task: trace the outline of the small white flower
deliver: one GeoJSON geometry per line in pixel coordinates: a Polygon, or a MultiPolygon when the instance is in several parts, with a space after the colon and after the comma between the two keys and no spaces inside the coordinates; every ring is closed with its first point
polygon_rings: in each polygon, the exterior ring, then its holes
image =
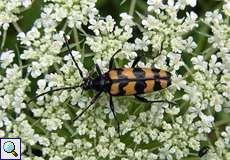
{"type": "MultiPolygon", "coordinates": [[[[40,33],[36,27],[34,27],[29,31],[28,31],[26,35],[29,41],[33,41],[39,38],[40,37],[40,33]]],[[[20,37],[20,34],[19,35],[20,37]]]]}
{"type": "Polygon", "coordinates": [[[128,25],[130,27],[134,25],[133,19],[134,18],[126,13],[121,13],[120,16],[122,19],[120,22],[120,25],[123,27],[127,28],[128,25]]]}
{"type": "Polygon", "coordinates": [[[31,0],[24,0],[12,1],[2,0],[0,3],[0,11],[1,9],[0,16],[0,28],[3,28],[3,30],[7,30],[9,26],[10,23],[17,22],[20,18],[19,19],[20,12],[21,12],[25,9],[26,9],[31,6],[32,3],[31,0]]]}
{"type": "Polygon", "coordinates": [[[41,114],[45,111],[44,110],[43,108],[40,108],[36,109],[32,109],[33,114],[35,117],[39,117],[43,115],[41,114]]]}
{"type": "Polygon", "coordinates": [[[144,36],[142,39],[142,40],[138,38],[135,39],[135,49],[138,50],[142,50],[146,52],[147,50],[148,52],[148,46],[150,43],[150,41],[147,36],[144,36]]]}
{"type": "Polygon", "coordinates": [[[150,153],[148,156],[148,160],[154,160],[158,158],[158,155],[154,154],[155,153],[150,153]]]}
{"type": "Polygon", "coordinates": [[[225,144],[228,145],[229,145],[230,139],[230,126],[227,126],[225,129],[225,131],[221,133],[221,136],[224,137],[225,144]]]}
{"type": "MultiPolygon", "coordinates": [[[[81,54],[77,51],[73,50],[71,50],[71,52],[73,56],[76,61],[80,59],[81,58],[81,54]]],[[[66,61],[72,61],[72,58],[70,54],[66,55],[64,57],[65,62],[66,61]]]]}
{"type": "Polygon", "coordinates": [[[106,25],[105,23],[106,27],[106,28],[108,32],[112,32],[116,23],[115,22],[113,18],[112,19],[112,15],[111,17],[110,15],[106,17],[106,25]]]}
{"type": "Polygon", "coordinates": [[[6,79],[7,77],[10,81],[14,82],[14,80],[19,79],[17,78],[21,77],[22,72],[21,71],[18,65],[14,64],[12,68],[7,68],[6,71],[6,79]]]}
{"type": "Polygon", "coordinates": [[[105,158],[108,156],[109,152],[109,150],[101,145],[97,145],[96,148],[97,151],[100,157],[105,158]]]}
{"type": "Polygon", "coordinates": [[[183,79],[182,75],[177,75],[176,77],[172,77],[173,83],[172,83],[174,87],[176,87],[177,90],[180,90],[186,88],[186,84],[187,84],[186,80],[183,79]]]}
{"type": "Polygon", "coordinates": [[[32,3],[31,0],[22,0],[22,3],[25,8],[29,7],[32,3]]]}
{"type": "Polygon", "coordinates": [[[37,81],[37,84],[39,88],[44,89],[46,85],[46,80],[45,79],[41,79],[37,81]]]}
{"type": "Polygon", "coordinates": [[[225,146],[224,142],[222,138],[219,138],[215,143],[216,146],[220,152],[221,153],[224,151],[225,147],[225,146]]]}
{"type": "Polygon", "coordinates": [[[14,52],[12,50],[8,50],[10,51],[2,52],[0,55],[0,63],[2,68],[6,68],[7,66],[13,62],[13,59],[15,56],[14,52]]]}
{"type": "Polygon", "coordinates": [[[208,64],[205,60],[204,62],[204,57],[200,55],[196,56],[198,57],[193,57],[191,60],[194,65],[194,68],[195,70],[199,70],[205,72],[203,71],[207,70],[208,64]]]}
{"type": "Polygon", "coordinates": [[[199,151],[200,145],[199,141],[194,138],[189,139],[189,140],[188,144],[189,142],[189,147],[190,147],[195,150],[198,151],[199,151]]]}
{"type": "Polygon", "coordinates": [[[86,149],[90,149],[92,146],[93,145],[89,142],[85,142],[87,143],[84,143],[84,148],[86,149]]]}
{"type": "Polygon", "coordinates": [[[42,71],[41,73],[41,65],[37,62],[32,62],[32,67],[30,68],[28,68],[28,72],[31,72],[31,76],[34,78],[36,78],[41,75],[42,71]]]}
{"type": "Polygon", "coordinates": [[[191,11],[189,15],[186,16],[190,17],[194,22],[198,17],[198,16],[195,12],[191,11]]]}
{"type": "Polygon", "coordinates": [[[186,49],[185,49],[188,53],[192,53],[192,52],[197,46],[197,45],[194,41],[192,37],[188,37],[186,44],[186,49]]]}
{"type": "Polygon", "coordinates": [[[205,17],[205,22],[209,24],[211,23],[218,24],[222,22],[223,21],[223,17],[222,16],[218,11],[218,10],[213,11],[215,12],[206,12],[205,17]]]}
{"type": "Polygon", "coordinates": [[[2,130],[0,130],[0,136],[3,137],[5,136],[5,132],[2,130]]]}
{"type": "Polygon", "coordinates": [[[162,0],[148,0],[147,2],[148,6],[148,10],[149,12],[154,11],[157,13],[160,13],[160,9],[164,9],[165,7],[165,5],[164,5],[162,0]]]}
{"type": "Polygon", "coordinates": [[[197,0],[186,0],[186,3],[190,5],[191,7],[195,7],[197,3],[197,0]]]}
{"type": "Polygon", "coordinates": [[[225,0],[225,2],[223,6],[224,13],[228,16],[230,16],[230,1],[229,0],[225,0]]]}
{"type": "Polygon", "coordinates": [[[100,31],[104,31],[105,30],[104,23],[106,23],[102,20],[97,21],[94,19],[90,19],[89,22],[91,24],[88,28],[94,31],[95,35],[99,35],[100,33],[100,31]]]}
{"type": "Polygon", "coordinates": [[[2,109],[5,109],[10,106],[10,101],[11,103],[10,98],[10,96],[8,95],[4,95],[4,97],[0,97],[0,105],[2,109]]]}
{"type": "Polygon", "coordinates": [[[201,127],[197,130],[202,131],[203,131],[207,133],[210,133],[211,131],[212,124],[214,120],[214,117],[210,115],[211,116],[207,116],[203,114],[202,116],[201,114],[201,118],[202,120],[201,127]]]}
{"type": "Polygon", "coordinates": [[[50,118],[48,119],[42,119],[41,122],[45,127],[47,129],[45,130],[52,131],[62,128],[62,126],[63,122],[59,119],[55,118],[50,118]]]}

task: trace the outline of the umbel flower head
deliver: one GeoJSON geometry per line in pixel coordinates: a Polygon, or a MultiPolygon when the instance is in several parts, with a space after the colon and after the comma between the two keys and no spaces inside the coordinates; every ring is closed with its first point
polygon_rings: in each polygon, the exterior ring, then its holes
{"type": "Polygon", "coordinates": [[[192,0],[146,0],[134,0],[121,2],[114,0],[109,1],[83,0],[46,0],[42,1],[20,0],[13,1],[3,0],[0,3],[0,126],[0,137],[20,137],[22,141],[22,160],[29,160],[99,160],[117,159],[126,160],[149,160],[160,159],[164,160],[185,159],[229,159],[230,155],[230,102],[230,29],[229,25],[230,5],[229,0],[224,0],[219,2],[207,1],[204,6],[203,2],[192,0]],[[110,108],[109,94],[102,94],[94,105],[78,119],[74,120],[90,103],[91,99],[97,93],[90,91],[85,91],[81,87],[50,92],[58,88],[78,86],[84,83],[83,77],[97,77],[95,63],[99,66],[103,74],[109,70],[109,61],[116,51],[114,67],[119,68],[130,68],[138,55],[141,57],[136,66],[146,68],[157,68],[171,72],[172,85],[166,89],[148,94],[142,96],[149,100],[162,100],[173,101],[177,105],[171,105],[167,103],[143,103],[129,96],[114,97],[113,101],[117,117],[120,123],[120,138],[116,128],[114,115],[110,108]],[[68,51],[64,37],[67,37],[72,56],[68,51]],[[82,72],[78,72],[73,57],[82,72]],[[27,17],[31,18],[32,24],[27,24],[27,17]],[[207,149],[204,154],[201,154],[203,148],[207,149]],[[33,99],[37,95],[48,93],[33,99]]]}

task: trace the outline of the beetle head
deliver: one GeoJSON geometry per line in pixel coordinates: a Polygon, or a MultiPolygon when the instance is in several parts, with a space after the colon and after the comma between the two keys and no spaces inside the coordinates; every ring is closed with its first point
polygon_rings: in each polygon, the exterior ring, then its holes
{"type": "Polygon", "coordinates": [[[89,76],[88,78],[84,78],[83,81],[82,85],[81,85],[84,90],[87,90],[92,88],[92,80],[89,76]]]}

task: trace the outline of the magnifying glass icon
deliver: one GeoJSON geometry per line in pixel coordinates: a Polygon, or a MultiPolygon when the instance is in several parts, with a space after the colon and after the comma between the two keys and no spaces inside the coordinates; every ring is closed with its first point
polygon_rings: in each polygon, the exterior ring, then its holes
{"type": "Polygon", "coordinates": [[[13,156],[17,157],[18,155],[15,150],[15,146],[13,142],[9,141],[8,141],[3,144],[3,148],[5,152],[13,154],[13,156]]]}

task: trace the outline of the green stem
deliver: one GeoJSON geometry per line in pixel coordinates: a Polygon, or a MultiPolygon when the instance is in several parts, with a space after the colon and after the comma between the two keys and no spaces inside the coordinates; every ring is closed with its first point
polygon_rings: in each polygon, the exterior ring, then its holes
{"type": "Polygon", "coordinates": [[[3,35],[1,46],[1,50],[2,50],[5,44],[7,34],[7,30],[4,30],[3,35]]]}
{"type": "MultiPolygon", "coordinates": [[[[15,46],[16,50],[17,58],[19,65],[19,66],[23,68],[22,62],[20,58],[20,52],[17,44],[15,45],[16,47],[15,46]]],[[[26,64],[26,66],[27,66],[27,65],[26,64]]]]}
{"type": "Polygon", "coordinates": [[[28,147],[28,153],[31,159],[33,157],[31,145],[26,146],[28,147]]]}
{"type": "Polygon", "coordinates": [[[12,23],[17,32],[20,33],[24,31],[20,28],[20,27],[17,22],[14,22],[12,23]]]}
{"type": "MultiPolygon", "coordinates": [[[[187,71],[187,74],[191,76],[193,79],[193,74],[194,76],[193,71],[194,70],[191,70],[184,62],[184,66],[187,71]]],[[[186,76],[187,76],[187,75],[186,74],[186,76]]]]}
{"type": "Polygon", "coordinates": [[[48,134],[50,132],[46,132],[48,131],[42,127],[38,122],[38,121],[34,119],[34,117],[27,116],[27,120],[31,123],[29,124],[33,124],[31,125],[35,127],[33,128],[37,128],[35,129],[38,130],[44,133],[44,134],[48,134]]]}
{"type": "Polygon", "coordinates": [[[75,42],[77,45],[76,44],[76,49],[77,51],[81,51],[80,43],[79,39],[79,35],[77,30],[74,26],[74,30],[73,28],[75,42]]]}
{"type": "Polygon", "coordinates": [[[136,2],[136,0],[132,0],[131,3],[129,11],[129,15],[133,16],[135,8],[136,2]]]}
{"type": "Polygon", "coordinates": [[[217,127],[221,126],[225,124],[229,124],[230,123],[230,119],[226,120],[223,120],[215,123],[217,127]]]}
{"type": "Polygon", "coordinates": [[[66,20],[61,30],[65,31],[67,27],[67,22],[66,20]]]}
{"type": "Polygon", "coordinates": [[[214,129],[217,139],[221,138],[220,137],[220,134],[219,129],[216,125],[215,123],[214,125],[214,129]]]}
{"type": "Polygon", "coordinates": [[[209,48],[202,52],[202,53],[205,57],[205,59],[211,59],[209,58],[219,50],[217,48],[213,48],[211,47],[209,48]]]}
{"type": "Polygon", "coordinates": [[[122,5],[127,1],[125,0],[121,0],[123,1],[119,4],[122,5]]]}
{"type": "MultiPolygon", "coordinates": [[[[218,140],[220,136],[220,134],[219,129],[215,122],[213,122],[213,126],[215,134],[217,138],[218,140]]],[[[209,106],[208,111],[209,115],[213,115],[211,108],[209,106]]],[[[210,141],[211,143],[211,140],[210,141]]]]}
{"type": "Polygon", "coordinates": [[[74,133],[73,128],[72,130],[71,125],[70,127],[68,123],[64,123],[65,128],[66,128],[72,136],[74,133]]]}
{"type": "Polygon", "coordinates": [[[55,69],[58,74],[62,75],[62,73],[59,68],[57,64],[54,63],[53,65],[55,69]]]}
{"type": "Polygon", "coordinates": [[[89,36],[84,30],[83,28],[79,28],[79,32],[80,30],[84,35],[85,37],[89,36]]]}

